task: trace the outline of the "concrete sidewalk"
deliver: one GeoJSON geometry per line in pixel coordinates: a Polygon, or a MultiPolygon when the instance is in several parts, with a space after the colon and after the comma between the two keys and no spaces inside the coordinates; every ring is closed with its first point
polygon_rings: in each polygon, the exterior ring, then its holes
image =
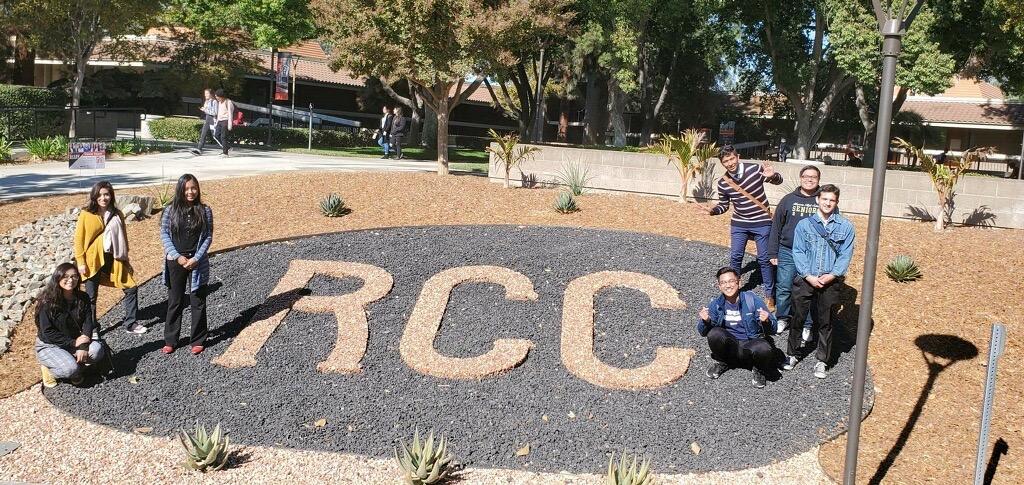
{"type": "Polygon", "coordinates": [[[194,156],[186,150],[108,160],[104,169],[92,170],[71,170],[65,162],[0,166],[0,201],[54,194],[85,192],[98,180],[108,180],[117,188],[151,185],[167,182],[174,183],[182,173],[193,173],[200,181],[294,171],[398,171],[431,172],[436,170],[436,161],[333,157],[283,152],[240,149],[232,149],[231,156],[225,159],[212,150],[203,156],[194,156]]]}

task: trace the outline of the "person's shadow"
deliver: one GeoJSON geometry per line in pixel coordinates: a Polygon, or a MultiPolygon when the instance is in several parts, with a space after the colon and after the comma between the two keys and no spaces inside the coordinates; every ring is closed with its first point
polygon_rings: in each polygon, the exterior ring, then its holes
{"type": "Polygon", "coordinates": [[[922,389],[914,408],[907,420],[898,438],[869,481],[870,484],[880,484],[906,444],[920,416],[937,379],[941,372],[959,361],[972,359],[978,355],[978,350],[975,345],[959,337],[951,335],[927,334],[916,337],[915,341],[929,370],[929,375],[925,385],[922,389]]]}

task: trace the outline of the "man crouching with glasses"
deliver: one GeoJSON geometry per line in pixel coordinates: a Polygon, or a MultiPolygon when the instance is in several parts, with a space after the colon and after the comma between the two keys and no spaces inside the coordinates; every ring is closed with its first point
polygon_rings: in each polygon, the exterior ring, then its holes
{"type": "Polygon", "coordinates": [[[713,363],[705,373],[713,380],[732,367],[752,367],[752,386],[759,388],[765,387],[766,375],[774,372],[776,360],[773,346],[766,340],[766,335],[776,333],[777,318],[767,310],[767,306],[761,298],[749,291],[740,291],[739,273],[731,267],[722,267],[716,274],[721,295],[700,310],[696,329],[701,335],[707,337],[713,363]]]}

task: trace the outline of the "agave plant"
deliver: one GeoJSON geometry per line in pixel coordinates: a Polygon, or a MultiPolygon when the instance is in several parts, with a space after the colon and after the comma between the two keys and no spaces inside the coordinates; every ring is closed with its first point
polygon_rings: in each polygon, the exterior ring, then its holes
{"type": "Polygon", "coordinates": [[[704,132],[694,129],[688,129],[683,132],[681,136],[677,137],[670,135],[665,135],[658,144],[645,148],[645,152],[660,154],[668,157],[668,163],[674,163],[680,175],[681,181],[680,195],[679,202],[686,202],[686,195],[690,180],[705,170],[706,162],[717,154],[717,148],[714,143],[704,144],[704,132]]]}
{"type": "Polygon", "coordinates": [[[561,213],[566,214],[578,211],[579,208],[572,193],[566,191],[562,191],[557,196],[553,206],[556,211],[561,213]]]}
{"type": "Polygon", "coordinates": [[[323,215],[327,217],[339,217],[348,213],[349,211],[341,197],[333,193],[331,193],[320,202],[320,209],[323,215]]]}
{"type": "Polygon", "coordinates": [[[197,422],[194,434],[189,434],[182,429],[178,436],[186,450],[187,454],[184,466],[190,469],[202,472],[220,470],[226,465],[230,440],[222,431],[219,422],[215,427],[212,433],[208,434],[205,427],[197,422]]]}
{"type": "Polygon", "coordinates": [[[959,160],[951,164],[939,164],[929,155],[925,154],[923,150],[900,138],[893,138],[894,147],[908,151],[918,158],[924,171],[928,173],[937,195],[939,216],[935,218],[935,231],[941,231],[952,222],[954,190],[959,179],[970,166],[984,159],[992,151],[992,147],[974,147],[964,152],[959,160]]]}
{"type": "Polygon", "coordinates": [[[581,196],[584,192],[587,184],[591,178],[588,167],[579,162],[570,162],[565,164],[555,178],[556,182],[565,186],[570,193],[574,196],[581,196]]]}
{"type": "Polygon", "coordinates": [[[453,457],[447,453],[447,442],[443,436],[436,444],[432,430],[423,442],[416,430],[410,444],[401,443],[402,453],[400,457],[397,448],[395,452],[395,458],[401,470],[404,481],[410,485],[426,485],[442,483],[450,477],[454,471],[453,457]]]}
{"type": "Polygon", "coordinates": [[[904,255],[897,255],[894,259],[889,262],[886,267],[886,274],[894,281],[901,283],[915,281],[919,279],[923,276],[915,261],[910,256],[904,255]]]}
{"type": "Polygon", "coordinates": [[[606,479],[606,485],[653,485],[655,481],[653,473],[650,468],[650,461],[646,458],[638,465],[638,456],[632,455],[631,459],[627,467],[627,455],[624,450],[617,464],[614,459],[614,456],[610,457],[606,479]]]}
{"type": "Polygon", "coordinates": [[[496,148],[488,146],[486,150],[490,153],[494,154],[497,163],[504,167],[505,176],[504,179],[504,188],[510,188],[510,172],[514,167],[527,160],[533,158],[533,153],[539,150],[537,147],[529,146],[518,146],[520,139],[518,135],[511,133],[504,135],[500,135],[491,128],[488,132],[496,148]]]}

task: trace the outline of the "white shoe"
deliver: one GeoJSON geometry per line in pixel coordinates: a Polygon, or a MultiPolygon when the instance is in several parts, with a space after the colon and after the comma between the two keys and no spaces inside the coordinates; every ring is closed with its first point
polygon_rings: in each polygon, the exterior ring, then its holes
{"type": "Polygon", "coordinates": [[[783,369],[789,371],[794,369],[798,362],[798,360],[795,356],[791,356],[787,355],[786,357],[786,361],[783,366],[783,369]]]}
{"type": "Polygon", "coordinates": [[[147,327],[139,323],[135,323],[131,325],[124,328],[127,333],[138,334],[143,334],[149,331],[147,327]]]}
{"type": "Polygon", "coordinates": [[[780,335],[784,333],[788,327],[788,320],[783,318],[784,319],[778,319],[777,322],[777,335],[780,335]]]}
{"type": "Polygon", "coordinates": [[[827,376],[826,363],[819,361],[814,365],[813,375],[817,378],[821,379],[825,379],[827,376]]]}
{"type": "Polygon", "coordinates": [[[802,340],[803,342],[807,342],[810,340],[811,336],[811,330],[810,326],[809,326],[805,324],[805,325],[802,332],[802,340]]]}

